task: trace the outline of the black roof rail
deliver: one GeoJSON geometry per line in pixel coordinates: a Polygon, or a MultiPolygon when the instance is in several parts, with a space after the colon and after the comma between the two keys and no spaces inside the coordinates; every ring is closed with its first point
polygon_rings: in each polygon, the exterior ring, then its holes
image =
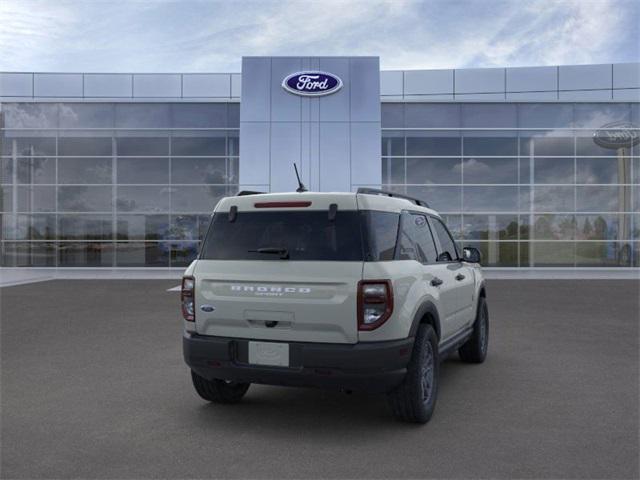
{"type": "Polygon", "coordinates": [[[357,189],[357,194],[364,194],[379,195],[408,200],[412,202],[421,207],[429,208],[429,205],[425,202],[416,198],[409,196],[397,193],[384,190],[371,188],[362,187],[357,189]]]}
{"type": "Polygon", "coordinates": [[[246,190],[242,190],[237,193],[236,196],[243,196],[254,195],[263,194],[267,192],[254,191],[246,190]]]}

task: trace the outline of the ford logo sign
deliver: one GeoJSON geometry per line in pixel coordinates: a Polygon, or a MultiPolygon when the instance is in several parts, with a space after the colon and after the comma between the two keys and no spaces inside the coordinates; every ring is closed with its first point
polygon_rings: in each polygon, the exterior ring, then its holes
{"type": "Polygon", "coordinates": [[[627,122],[613,122],[605,125],[596,131],[593,136],[593,139],[596,144],[604,148],[613,149],[628,147],[638,144],[640,140],[640,129],[636,126],[627,122]]]}
{"type": "Polygon", "coordinates": [[[322,96],[337,92],[343,85],[342,80],[337,76],[330,73],[318,71],[306,71],[302,72],[297,72],[290,75],[285,78],[282,83],[282,87],[289,92],[297,95],[308,96],[322,96]]]}

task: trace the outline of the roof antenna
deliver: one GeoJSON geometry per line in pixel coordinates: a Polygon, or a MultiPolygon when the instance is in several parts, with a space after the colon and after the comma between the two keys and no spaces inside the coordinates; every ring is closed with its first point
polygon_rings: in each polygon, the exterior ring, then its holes
{"type": "Polygon", "coordinates": [[[299,185],[297,189],[296,190],[297,193],[305,192],[308,190],[302,182],[300,178],[296,163],[294,161],[294,167],[297,179],[299,185]]]}

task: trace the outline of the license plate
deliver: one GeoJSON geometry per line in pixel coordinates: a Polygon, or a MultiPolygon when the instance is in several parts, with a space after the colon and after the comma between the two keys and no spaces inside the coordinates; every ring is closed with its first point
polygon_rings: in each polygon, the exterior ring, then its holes
{"type": "Polygon", "coordinates": [[[250,364],[289,367],[289,344],[285,343],[261,342],[256,342],[250,341],[248,349],[250,364]]]}

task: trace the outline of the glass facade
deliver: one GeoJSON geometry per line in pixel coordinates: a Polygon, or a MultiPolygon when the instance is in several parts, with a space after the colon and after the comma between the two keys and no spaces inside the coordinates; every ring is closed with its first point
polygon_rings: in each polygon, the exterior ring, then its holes
{"type": "MultiPolygon", "coordinates": [[[[235,102],[205,103],[3,103],[0,107],[0,172],[1,258],[3,266],[64,267],[184,267],[195,256],[217,199],[238,192],[239,154],[239,104],[235,102]]],[[[594,132],[615,121],[640,126],[639,103],[389,103],[382,103],[382,187],[419,197],[441,212],[459,243],[480,248],[486,267],[640,267],[640,145],[605,148],[594,142],[594,132]]]]}
{"type": "Polygon", "coordinates": [[[459,243],[480,248],[486,267],[640,267],[640,145],[627,144],[618,148],[605,148],[594,142],[594,132],[609,124],[621,122],[626,127],[640,125],[639,104],[635,103],[439,103],[382,103],[382,171],[384,188],[415,196],[426,201],[443,215],[459,243]]]}
{"type": "Polygon", "coordinates": [[[196,255],[211,213],[219,197],[236,193],[238,188],[239,103],[5,103],[1,104],[2,120],[0,179],[1,245],[3,266],[64,267],[181,267],[187,265],[196,255]]]}

